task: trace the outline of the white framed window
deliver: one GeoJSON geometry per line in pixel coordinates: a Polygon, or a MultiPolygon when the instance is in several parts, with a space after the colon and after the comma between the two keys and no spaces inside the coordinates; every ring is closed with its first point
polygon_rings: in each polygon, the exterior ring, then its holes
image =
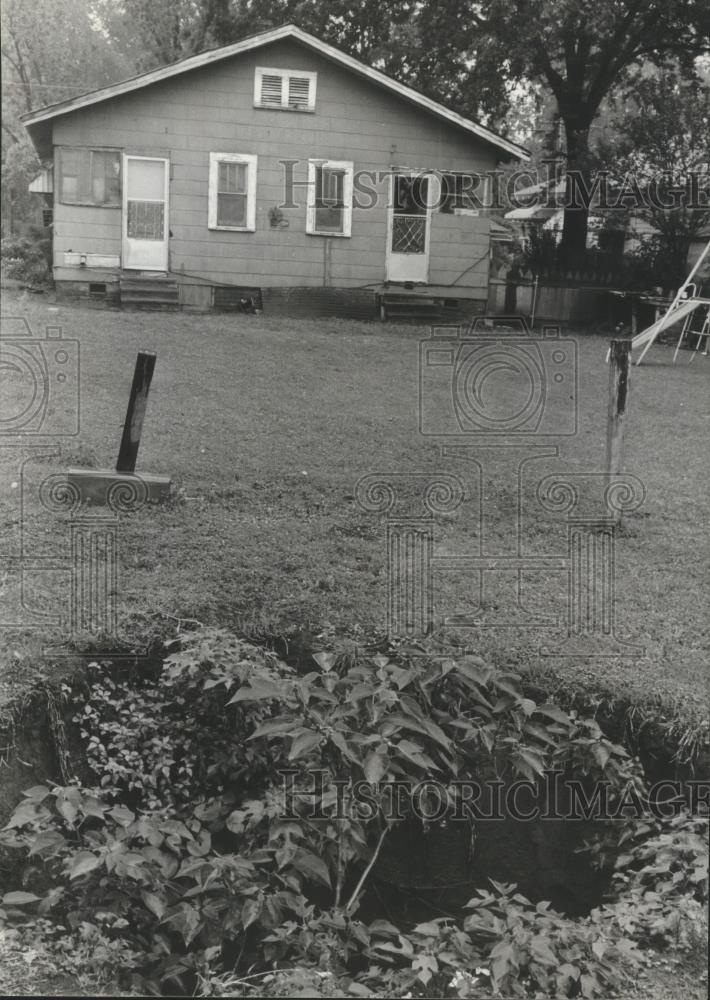
{"type": "Polygon", "coordinates": [[[353,184],[354,164],[348,161],[309,160],[307,214],[306,233],[316,235],[350,237],[352,224],[353,184]]]}
{"type": "Polygon", "coordinates": [[[317,73],[260,67],[255,67],[254,102],[256,107],[307,112],[313,112],[315,108],[317,73]]]}
{"type": "Polygon", "coordinates": [[[257,162],[257,155],[226,153],[210,153],[209,175],[208,222],[208,229],[243,231],[255,231],[255,224],[257,162]]]}

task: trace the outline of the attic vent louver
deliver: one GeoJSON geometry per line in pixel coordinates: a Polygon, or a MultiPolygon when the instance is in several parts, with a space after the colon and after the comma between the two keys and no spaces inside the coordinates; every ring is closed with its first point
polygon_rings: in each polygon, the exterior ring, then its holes
{"type": "Polygon", "coordinates": [[[310,82],[309,78],[299,77],[290,77],[288,81],[288,103],[290,108],[308,108],[309,104],[310,82]]]}
{"type": "Polygon", "coordinates": [[[282,103],[282,79],[280,75],[264,74],[261,79],[261,87],[260,102],[262,105],[280,107],[282,103]]]}
{"type": "Polygon", "coordinates": [[[254,105],[259,107],[304,112],[313,112],[315,108],[317,74],[313,72],[256,67],[254,90],[254,105]]]}

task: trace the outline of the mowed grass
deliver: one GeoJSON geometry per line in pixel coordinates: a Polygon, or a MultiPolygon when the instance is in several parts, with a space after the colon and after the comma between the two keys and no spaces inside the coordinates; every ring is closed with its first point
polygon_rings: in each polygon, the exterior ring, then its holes
{"type": "MultiPolygon", "coordinates": [[[[175,485],[174,501],[120,519],[119,637],[140,646],[176,627],[175,619],[194,619],[266,636],[284,636],[301,627],[375,639],[386,631],[387,555],[384,515],[365,511],[356,500],[356,483],[367,474],[454,474],[466,490],[458,510],[435,518],[437,555],[566,556],[565,518],[543,510],[535,496],[535,483],[552,472],[590,473],[581,486],[583,513],[599,514],[600,476],[604,466],[608,370],[604,359],[609,340],[588,334],[576,335],[579,357],[578,433],[557,440],[559,456],[541,456],[529,442],[522,477],[522,522],[517,540],[518,498],[510,451],[498,447],[462,455],[441,455],[438,439],[423,437],[418,430],[419,343],[428,328],[351,321],[97,310],[9,292],[3,299],[4,316],[25,316],[38,335],[49,323],[80,342],[81,425],[79,436],[61,439],[7,439],[23,449],[4,449],[0,517],[8,551],[16,554],[20,515],[18,456],[29,457],[28,443],[55,445],[58,453],[24,467],[26,556],[67,558],[69,529],[65,519],[52,517],[27,499],[43,476],[73,465],[112,466],[116,458],[137,349],[153,349],[158,355],[137,470],[171,475],[175,485]]],[[[476,573],[464,569],[436,571],[436,616],[472,614],[475,627],[443,629],[447,636],[478,649],[493,661],[564,687],[632,701],[680,722],[701,722],[708,717],[708,451],[710,366],[704,357],[671,365],[672,347],[655,345],[642,367],[633,369],[626,435],[626,468],[643,482],[647,496],[641,509],[626,518],[617,538],[615,571],[617,635],[642,652],[635,657],[599,655],[584,659],[539,655],[541,645],[554,653],[561,629],[523,627],[530,619],[515,609],[515,574],[490,574],[480,603],[476,573]]],[[[566,617],[567,571],[547,568],[523,573],[521,603],[537,615],[566,617]]],[[[5,628],[7,680],[34,666],[40,642],[60,636],[63,630],[5,628]]],[[[38,569],[24,602],[68,614],[67,576],[38,569]]],[[[565,426],[570,396],[557,389],[548,403],[554,426],[565,426]]],[[[400,480],[405,515],[418,512],[419,479],[400,480]]],[[[426,400],[437,420],[448,401],[444,383],[426,400]]],[[[16,563],[3,578],[3,598],[17,602],[16,563]]],[[[497,382],[502,408],[508,388],[502,375],[497,382]]]]}

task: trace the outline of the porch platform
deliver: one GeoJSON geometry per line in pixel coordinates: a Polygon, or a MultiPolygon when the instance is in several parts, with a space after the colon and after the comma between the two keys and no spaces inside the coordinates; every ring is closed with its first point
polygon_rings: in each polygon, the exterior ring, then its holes
{"type": "Polygon", "coordinates": [[[410,320],[448,322],[455,323],[467,317],[484,313],[486,309],[486,297],[481,295],[481,290],[470,288],[453,288],[449,286],[415,285],[409,286],[401,284],[385,283],[377,294],[376,298],[381,320],[410,320]]]}

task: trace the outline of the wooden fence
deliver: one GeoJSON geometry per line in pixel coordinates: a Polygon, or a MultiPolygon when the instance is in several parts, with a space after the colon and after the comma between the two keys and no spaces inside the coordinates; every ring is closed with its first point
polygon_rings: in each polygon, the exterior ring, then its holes
{"type": "Polygon", "coordinates": [[[602,287],[577,287],[567,284],[554,284],[539,280],[536,291],[534,282],[509,281],[493,278],[489,284],[488,313],[493,314],[520,314],[528,316],[533,312],[533,299],[535,317],[541,321],[567,322],[585,325],[603,322],[609,318],[609,290],[602,287]]]}

